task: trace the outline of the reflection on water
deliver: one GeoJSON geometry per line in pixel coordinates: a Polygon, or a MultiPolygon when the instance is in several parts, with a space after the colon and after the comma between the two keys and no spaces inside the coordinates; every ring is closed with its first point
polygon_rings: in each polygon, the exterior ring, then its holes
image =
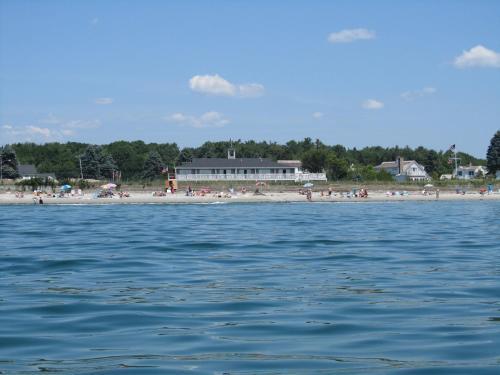
{"type": "Polygon", "coordinates": [[[127,371],[134,373],[214,374],[367,373],[384,374],[469,373],[497,374],[500,363],[500,204],[496,202],[407,202],[363,204],[246,204],[170,206],[60,206],[0,207],[0,373],[110,373],[127,371]]]}

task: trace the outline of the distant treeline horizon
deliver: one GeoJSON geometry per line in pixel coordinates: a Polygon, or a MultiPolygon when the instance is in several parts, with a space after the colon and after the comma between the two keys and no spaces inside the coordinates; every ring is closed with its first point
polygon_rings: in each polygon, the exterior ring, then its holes
{"type": "MultiPolygon", "coordinates": [[[[195,158],[212,157],[225,158],[230,147],[235,149],[237,158],[269,158],[275,160],[301,160],[304,168],[312,172],[326,171],[330,179],[344,179],[359,178],[369,180],[388,180],[390,176],[376,172],[373,167],[384,161],[392,161],[399,157],[409,160],[415,160],[424,166],[431,177],[437,178],[442,174],[451,173],[453,168],[449,161],[452,154],[451,150],[438,151],[420,146],[415,148],[395,146],[391,147],[371,146],[360,149],[355,148],[349,149],[342,145],[327,145],[317,139],[306,138],[300,141],[291,140],[284,144],[262,141],[208,141],[197,147],[185,147],[180,149],[176,143],[146,143],[142,141],[118,141],[102,145],[74,142],[61,143],[55,142],[42,144],[28,143],[18,143],[7,145],[13,149],[20,164],[34,164],[40,173],[55,173],[57,178],[77,178],[81,176],[80,163],[81,159],[85,178],[109,177],[109,173],[119,171],[122,179],[126,180],[151,179],[160,176],[165,167],[171,170],[177,165],[195,158]],[[98,163],[103,163],[101,169],[98,163]]],[[[486,165],[486,159],[477,158],[467,153],[457,152],[461,165],[486,165]]]]}

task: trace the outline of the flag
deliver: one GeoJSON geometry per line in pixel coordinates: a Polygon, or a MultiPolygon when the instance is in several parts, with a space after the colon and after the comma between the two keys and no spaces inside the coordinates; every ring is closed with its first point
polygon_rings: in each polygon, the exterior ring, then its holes
{"type": "Polygon", "coordinates": [[[457,145],[454,144],[452,145],[451,145],[448,151],[454,151],[455,150],[455,146],[457,145]]]}

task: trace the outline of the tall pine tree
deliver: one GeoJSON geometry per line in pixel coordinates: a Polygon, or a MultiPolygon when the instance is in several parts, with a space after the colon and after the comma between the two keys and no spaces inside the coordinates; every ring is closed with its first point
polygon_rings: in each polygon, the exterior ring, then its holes
{"type": "Polygon", "coordinates": [[[19,176],[17,167],[18,163],[15,151],[8,145],[0,149],[0,169],[1,167],[0,173],[1,177],[11,179],[17,178],[19,176]]]}
{"type": "Polygon", "coordinates": [[[495,175],[498,170],[500,170],[500,130],[495,133],[495,134],[491,140],[490,144],[488,148],[486,157],[487,159],[487,167],[489,175],[495,175]]]}
{"type": "Polygon", "coordinates": [[[143,178],[148,179],[153,179],[161,175],[162,171],[164,167],[164,164],[160,155],[157,151],[150,151],[147,158],[145,161],[143,169],[143,178]]]}

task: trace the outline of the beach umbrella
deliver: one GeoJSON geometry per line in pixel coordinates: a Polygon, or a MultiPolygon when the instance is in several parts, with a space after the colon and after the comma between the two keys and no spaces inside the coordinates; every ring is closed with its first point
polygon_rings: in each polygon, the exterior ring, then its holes
{"type": "Polygon", "coordinates": [[[265,186],[266,184],[267,183],[260,181],[262,182],[257,181],[259,182],[256,182],[256,186],[265,186]]]}
{"type": "Polygon", "coordinates": [[[117,185],[113,183],[107,183],[109,184],[102,185],[101,188],[106,189],[112,189],[116,188],[117,185]]]}
{"type": "Polygon", "coordinates": [[[314,186],[314,184],[309,182],[307,183],[306,183],[302,186],[305,188],[310,188],[314,186]]]}
{"type": "Polygon", "coordinates": [[[424,185],[424,188],[431,188],[434,186],[431,184],[428,184],[424,185]]]}
{"type": "Polygon", "coordinates": [[[67,190],[71,189],[71,185],[67,184],[63,185],[59,188],[62,190],[67,190]]]}

